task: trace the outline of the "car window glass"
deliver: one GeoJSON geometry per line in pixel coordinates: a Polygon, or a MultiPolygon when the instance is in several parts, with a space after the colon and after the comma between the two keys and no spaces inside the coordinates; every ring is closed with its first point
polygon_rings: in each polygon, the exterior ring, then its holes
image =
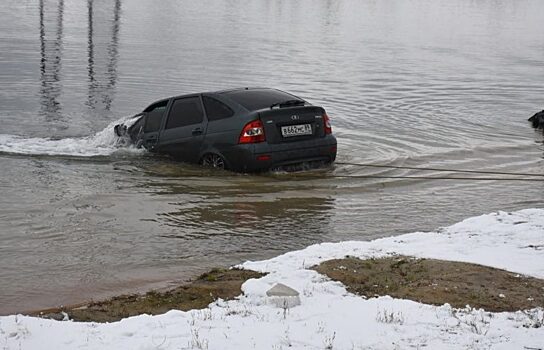
{"type": "Polygon", "coordinates": [[[207,96],[203,96],[203,101],[206,112],[207,117],[209,121],[213,121],[227,118],[231,117],[234,113],[228,106],[221,102],[213,98],[207,96]]]}
{"type": "Polygon", "coordinates": [[[175,100],[170,111],[167,122],[166,129],[176,128],[189,125],[201,123],[203,120],[203,113],[199,97],[189,97],[175,100]]]}
{"type": "Polygon", "coordinates": [[[293,95],[278,90],[270,89],[253,89],[249,90],[237,90],[225,92],[224,94],[250,111],[257,110],[265,108],[269,108],[272,104],[279,103],[299,98],[293,95]]]}
{"type": "Polygon", "coordinates": [[[165,101],[158,103],[149,107],[144,111],[147,112],[145,121],[144,132],[154,132],[159,130],[161,124],[162,118],[166,109],[167,103],[169,101],[165,101]]]}

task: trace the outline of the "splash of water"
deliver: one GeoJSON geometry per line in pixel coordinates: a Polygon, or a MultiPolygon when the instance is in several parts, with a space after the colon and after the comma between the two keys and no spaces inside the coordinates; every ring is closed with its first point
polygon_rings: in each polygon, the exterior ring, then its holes
{"type": "Polygon", "coordinates": [[[125,151],[138,152],[142,151],[133,147],[127,137],[118,137],[114,131],[114,126],[118,124],[123,124],[129,127],[137,121],[139,117],[125,117],[111,123],[104,129],[92,135],[84,137],[59,139],[41,138],[26,138],[16,135],[0,134],[0,153],[22,154],[35,155],[57,155],[86,157],[110,155],[121,150],[125,151]]]}

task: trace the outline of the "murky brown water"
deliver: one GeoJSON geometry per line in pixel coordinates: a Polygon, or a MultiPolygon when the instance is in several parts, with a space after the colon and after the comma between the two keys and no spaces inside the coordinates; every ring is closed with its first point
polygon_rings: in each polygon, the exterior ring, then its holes
{"type": "Polygon", "coordinates": [[[287,1],[221,1],[7,0],[0,14],[0,314],[72,303],[185,279],[212,266],[265,258],[318,242],[371,238],[445,226],[467,217],[493,211],[544,206],[541,183],[521,182],[338,178],[347,175],[419,175],[419,172],[337,165],[332,169],[301,174],[240,175],[210,171],[123,149],[113,149],[108,123],[135,113],[154,100],[165,96],[240,86],[270,86],[290,91],[328,109],[339,144],[338,162],[368,163],[542,173],[543,138],[529,127],[526,118],[544,107],[544,38],[541,21],[543,1],[287,1]]]}

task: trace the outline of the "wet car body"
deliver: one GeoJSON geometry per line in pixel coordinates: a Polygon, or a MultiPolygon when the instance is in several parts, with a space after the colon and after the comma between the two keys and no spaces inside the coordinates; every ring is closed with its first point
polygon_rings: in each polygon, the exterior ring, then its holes
{"type": "Polygon", "coordinates": [[[280,90],[265,88],[243,88],[237,89],[177,96],[155,102],[134,118],[132,125],[116,125],[115,132],[120,136],[124,136],[137,146],[145,148],[150,151],[169,155],[184,162],[195,163],[241,172],[258,172],[273,169],[295,170],[316,167],[334,162],[336,157],[337,143],[331,129],[328,115],[322,107],[314,106],[300,98],[280,90]]]}

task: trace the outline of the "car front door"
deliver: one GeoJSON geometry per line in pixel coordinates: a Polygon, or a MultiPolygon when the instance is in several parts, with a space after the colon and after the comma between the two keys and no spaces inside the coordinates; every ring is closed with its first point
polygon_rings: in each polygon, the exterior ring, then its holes
{"type": "Polygon", "coordinates": [[[166,101],[161,101],[150,106],[144,110],[144,124],[142,141],[142,146],[150,151],[156,151],[156,147],[158,143],[160,127],[167,107],[168,100],[164,100],[166,101]]]}
{"type": "Polygon", "coordinates": [[[158,146],[159,152],[169,154],[180,160],[188,162],[198,162],[201,148],[204,137],[206,131],[207,123],[204,117],[202,102],[200,95],[189,96],[177,98],[172,101],[164,127],[160,135],[160,140],[158,146]]]}

